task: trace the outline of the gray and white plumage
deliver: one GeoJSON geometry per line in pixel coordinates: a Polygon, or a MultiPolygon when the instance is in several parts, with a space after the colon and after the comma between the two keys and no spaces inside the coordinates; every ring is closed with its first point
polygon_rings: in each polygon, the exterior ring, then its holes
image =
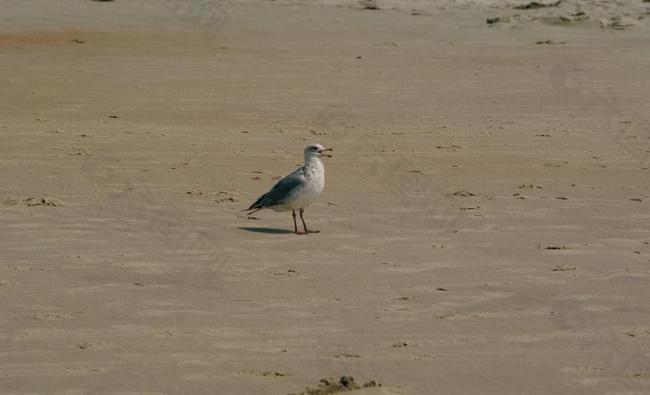
{"type": "Polygon", "coordinates": [[[295,210],[300,210],[301,219],[305,229],[305,233],[310,233],[306,226],[302,217],[305,208],[314,202],[320,195],[324,189],[325,181],[325,175],[323,163],[320,158],[323,156],[331,157],[331,155],[323,153],[332,150],[324,148],[321,144],[309,144],[304,151],[304,164],[292,173],[281,179],[266,193],[259,197],[246,211],[253,213],[265,208],[269,208],[275,211],[292,211],[294,218],[294,230],[298,234],[295,218],[295,210]]]}

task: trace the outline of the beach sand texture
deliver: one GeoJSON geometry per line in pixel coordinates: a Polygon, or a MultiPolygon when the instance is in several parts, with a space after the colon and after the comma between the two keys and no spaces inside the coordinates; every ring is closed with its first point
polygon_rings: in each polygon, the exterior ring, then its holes
{"type": "Polygon", "coordinates": [[[650,5],[642,2],[567,1],[546,8],[513,1],[383,1],[362,3],[338,1],[163,1],[1,0],[0,11],[0,393],[296,394],[318,387],[320,378],[353,376],[359,384],[374,380],[383,386],[363,389],[358,394],[650,394],[650,135],[650,5]],[[302,161],[302,148],[313,141],[335,149],[333,158],[325,158],[327,184],[322,198],[306,211],[306,221],[322,233],[296,237],[290,214],[261,211],[249,219],[240,211],[302,161]]]}

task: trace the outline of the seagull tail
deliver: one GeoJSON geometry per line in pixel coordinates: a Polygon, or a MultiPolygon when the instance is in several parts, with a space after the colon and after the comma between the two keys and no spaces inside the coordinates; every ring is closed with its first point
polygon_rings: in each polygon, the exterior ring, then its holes
{"type": "Polygon", "coordinates": [[[262,204],[262,202],[266,194],[265,194],[261,196],[248,208],[241,211],[251,211],[247,214],[252,214],[264,208],[262,204]]]}

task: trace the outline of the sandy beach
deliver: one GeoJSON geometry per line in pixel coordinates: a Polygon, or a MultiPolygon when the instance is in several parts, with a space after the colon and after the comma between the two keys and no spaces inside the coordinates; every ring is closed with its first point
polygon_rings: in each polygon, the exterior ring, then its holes
{"type": "Polygon", "coordinates": [[[276,394],[327,393],[322,378],[352,376],[362,388],[350,394],[579,394],[638,395],[650,393],[650,6],[644,1],[615,2],[591,0],[539,1],[357,1],[0,0],[0,394],[276,394]],[[334,158],[325,158],[327,183],[320,200],[307,209],[305,219],[321,233],[295,236],[290,214],[265,210],[248,217],[242,211],[279,179],[301,165],[304,146],[315,142],[334,149],[334,158]]]}

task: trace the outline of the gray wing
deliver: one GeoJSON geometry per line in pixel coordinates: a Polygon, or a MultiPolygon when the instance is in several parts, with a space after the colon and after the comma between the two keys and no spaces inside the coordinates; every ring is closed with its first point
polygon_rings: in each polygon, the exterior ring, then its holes
{"type": "Polygon", "coordinates": [[[302,169],[301,167],[294,172],[278,181],[269,192],[259,197],[256,202],[251,205],[247,210],[253,210],[265,208],[283,204],[299,186],[303,184],[302,169]]]}

